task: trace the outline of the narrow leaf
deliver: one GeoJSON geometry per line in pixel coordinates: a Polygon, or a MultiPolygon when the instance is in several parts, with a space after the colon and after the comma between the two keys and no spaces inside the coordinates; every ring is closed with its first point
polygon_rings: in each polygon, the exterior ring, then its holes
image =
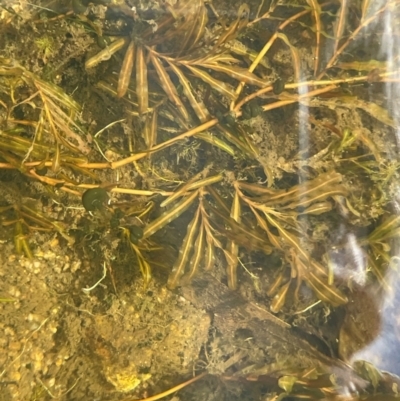
{"type": "Polygon", "coordinates": [[[336,23],[335,38],[334,48],[334,52],[335,54],[338,48],[339,44],[339,43],[343,36],[345,28],[346,18],[348,9],[348,5],[347,0],[341,0],[341,5],[338,18],[337,19],[336,23]]]}
{"type": "Polygon", "coordinates": [[[193,246],[194,238],[196,234],[199,227],[198,223],[200,215],[200,208],[198,208],[194,218],[192,220],[187,229],[187,232],[184,239],[181,247],[179,251],[179,255],[177,260],[174,265],[171,273],[168,279],[167,285],[169,289],[173,289],[177,287],[180,279],[184,272],[185,267],[189,261],[189,257],[193,246]]]}
{"type": "Polygon", "coordinates": [[[235,100],[237,96],[233,88],[229,85],[212,77],[206,72],[193,66],[187,65],[185,66],[195,75],[202,80],[208,84],[214,89],[223,95],[231,99],[231,100],[235,100]]]}
{"type": "Polygon", "coordinates": [[[142,46],[139,46],[137,50],[136,59],[136,90],[138,99],[139,107],[139,114],[141,115],[147,112],[149,104],[148,93],[148,84],[147,71],[147,67],[144,55],[144,50],[142,46]]]}
{"type": "Polygon", "coordinates": [[[161,85],[164,91],[167,95],[169,99],[178,109],[185,121],[188,121],[190,118],[188,112],[182,102],[172,81],[164,67],[160,59],[154,54],[150,51],[150,57],[159,77],[161,85]]]}
{"type": "Polygon", "coordinates": [[[244,68],[240,68],[235,66],[224,65],[220,64],[210,64],[202,63],[201,66],[220,72],[222,72],[228,75],[233,78],[251,85],[254,85],[260,87],[265,87],[271,84],[271,83],[264,80],[256,76],[256,75],[244,68]]]}
{"type": "Polygon", "coordinates": [[[119,76],[118,82],[117,97],[123,97],[126,93],[130,82],[134,61],[135,50],[134,47],[134,41],[131,41],[125,54],[125,55],[119,76]]]}
{"type": "Polygon", "coordinates": [[[177,218],[184,212],[188,209],[198,195],[198,191],[195,191],[190,195],[182,200],[169,210],[164,213],[156,219],[152,221],[149,225],[146,226],[143,232],[143,239],[147,238],[162,228],[173,220],[177,218]]]}
{"type": "Polygon", "coordinates": [[[318,72],[319,64],[320,53],[321,43],[321,37],[322,27],[320,15],[321,13],[321,9],[319,4],[317,0],[307,0],[307,2],[310,6],[312,9],[313,16],[314,16],[316,32],[316,49],[315,53],[314,72],[314,76],[316,76],[318,72]]]}
{"type": "Polygon", "coordinates": [[[210,115],[202,100],[197,100],[191,89],[190,83],[181,70],[173,63],[169,61],[169,64],[174,73],[178,76],[180,83],[182,86],[184,94],[188,99],[191,106],[195,112],[200,121],[203,122],[207,121],[210,117],[210,115]]]}

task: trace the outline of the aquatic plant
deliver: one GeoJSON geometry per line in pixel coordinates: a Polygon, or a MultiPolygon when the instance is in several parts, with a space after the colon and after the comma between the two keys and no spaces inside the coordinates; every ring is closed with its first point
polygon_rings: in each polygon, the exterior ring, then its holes
{"type": "MultiPolygon", "coordinates": [[[[309,232],[339,211],[355,226],[369,226],[376,231],[361,241],[375,275],[382,277],[391,260],[384,243],[397,236],[397,227],[380,241],[376,233],[386,223],[373,223],[380,216],[397,222],[387,208],[393,189],[391,184],[397,177],[397,162],[389,162],[387,152],[360,122],[368,117],[384,127],[386,137],[395,123],[385,106],[370,101],[367,92],[359,86],[378,87],[395,82],[399,71],[393,63],[375,60],[375,55],[359,57],[353,44],[362,38],[363,30],[379,21],[388,12],[398,12],[399,1],[390,0],[379,8],[364,0],[358,8],[345,3],[311,1],[285,4],[278,1],[261,2],[256,11],[242,3],[233,18],[221,16],[211,3],[198,0],[148,4],[66,2],[65,7],[44,1],[32,9],[30,24],[45,31],[67,19],[92,39],[77,62],[86,76],[79,81],[88,93],[118,104],[123,110],[119,117],[95,133],[89,130],[80,104],[64,87],[29,70],[28,64],[14,58],[10,49],[3,47],[0,61],[1,93],[0,170],[17,170],[30,182],[39,182],[50,199],[58,199],[65,194],[81,197],[86,210],[109,225],[109,231],[126,243],[133,252],[146,284],[151,278],[151,249],[165,248],[160,232],[172,226],[178,252],[167,283],[170,289],[187,284],[200,271],[210,269],[224,256],[228,286],[237,289],[240,250],[280,255],[282,268],[271,270],[272,281],[268,293],[272,298],[271,310],[279,313],[289,292],[298,300],[301,283],[306,283],[321,301],[336,306],[346,302],[346,296],[335,281],[333,273],[318,252],[309,232]],[[303,134],[309,136],[309,147],[279,158],[279,150],[268,148],[268,140],[282,141],[282,136],[289,135],[293,149],[303,134]],[[270,132],[262,137],[256,125],[266,124],[269,130],[278,128],[283,115],[276,114],[281,110],[299,126],[303,124],[307,132],[270,132]],[[346,110],[360,121],[354,127],[336,123],[329,110],[346,110]],[[364,178],[375,185],[380,194],[380,201],[371,202],[371,192],[365,189],[364,178]],[[141,178],[140,188],[123,177],[133,173],[141,178]],[[179,234],[181,221],[188,222],[183,239],[179,234]],[[304,34],[302,38],[293,37],[292,25],[304,34]],[[283,61],[274,60],[273,52],[280,53],[283,61]],[[289,110],[288,105],[299,105],[299,111],[289,110]],[[314,54],[305,54],[310,45],[314,54]]],[[[38,208],[7,201],[2,205],[3,227],[14,226],[16,249],[32,257],[27,238],[32,230],[55,230],[72,243],[67,224],[45,217],[38,208]]],[[[6,7],[7,18],[1,29],[6,32],[21,16],[6,7]]],[[[36,40],[40,52],[56,51],[43,40],[36,40]]]]}
{"type": "MultiPolygon", "coordinates": [[[[57,233],[63,243],[96,259],[116,292],[119,286],[117,264],[129,266],[147,285],[156,274],[170,290],[191,284],[193,277],[208,272],[223,276],[232,291],[251,283],[255,293],[263,295],[273,313],[303,313],[321,302],[328,311],[347,302],[356,273],[353,259],[346,260],[347,232],[353,233],[367,279],[377,281],[385,292],[391,290],[384,274],[397,266],[398,257],[393,251],[400,227],[396,201],[399,163],[395,131],[398,124],[394,108],[386,96],[399,81],[398,47],[387,61],[381,52],[387,17],[398,23],[400,1],[320,1],[316,0],[240,2],[232,15],[223,15],[216,4],[202,0],[161,1],[45,0],[1,6],[0,28],[0,106],[0,209],[1,239],[14,241],[16,252],[34,258],[34,233],[57,233]]],[[[286,365],[272,372],[277,384],[274,400],[290,396],[334,399],[341,389],[323,370],[292,369],[286,365]]],[[[271,373],[271,366],[249,366],[234,359],[235,373],[222,379],[260,382],[271,373]]],[[[379,372],[366,364],[358,369],[380,399],[394,398],[379,372]]],[[[201,375],[155,397],[161,398],[205,376],[201,375]]]]}

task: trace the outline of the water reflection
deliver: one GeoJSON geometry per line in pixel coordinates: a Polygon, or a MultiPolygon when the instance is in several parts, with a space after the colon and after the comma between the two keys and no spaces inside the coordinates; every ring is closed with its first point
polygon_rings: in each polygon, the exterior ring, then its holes
{"type": "MultiPolygon", "coordinates": [[[[346,314],[340,331],[339,342],[339,357],[356,367],[361,360],[372,364],[378,369],[400,375],[400,359],[397,352],[400,347],[400,317],[398,312],[400,306],[399,241],[394,238],[390,244],[386,244],[390,255],[386,261],[387,268],[379,284],[371,280],[371,262],[366,253],[366,248],[360,239],[362,235],[347,232],[342,226],[340,236],[346,245],[329,253],[330,262],[335,274],[350,286],[349,304],[345,306],[346,314]]],[[[395,5],[387,7],[387,0],[378,0],[374,1],[363,1],[361,5],[361,20],[365,23],[371,21],[361,32],[361,39],[351,46],[354,52],[361,51],[366,54],[366,58],[384,61],[387,68],[394,72],[391,78],[382,85],[383,97],[382,102],[389,111],[395,123],[394,127],[397,143],[397,150],[388,144],[385,150],[386,162],[398,160],[398,148],[400,144],[400,110],[398,106],[398,100],[400,96],[400,87],[398,83],[400,78],[398,50],[400,46],[398,24],[399,18],[395,12],[395,5]],[[379,40],[381,47],[375,51],[372,39],[377,32],[382,32],[379,40]],[[379,10],[383,10],[380,18],[372,18],[379,10]]],[[[392,183],[390,204],[394,215],[398,215],[400,211],[398,195],[399,191],[399,182],[392,183]]],[[[342,12],[347,16],[354,11],[352,2],[341,1],[342,12]]],[[[377,101],[377,94],[371,86],[368,90],[369,102],[377,101]]],[[[325,56],[328,60],[332,54],[332,48],[325,47],[325,56]]],[[[333,50],[337,48],[336,42],[333,50]]]]}
{"type": "Polygon", "coordinates": [[[399,315],[400,297],[400,278],[397,268],[389,269],[385,277],[386,281],[390,286],[389,290],[385,292],[367,288],[368,293],[359,297],[355,293],[354,303],[362,304],[362,310],[357,310],[357,306],[350,312],[351,326],[355,328],[354,332],[363,333],[364,324],[363,317],[366,317],[367,328],[366,335],[361,337],[362,340],[367,340],[368,344],[356,351],[343,355],[351,364],[359,360],[367,361],[374,365],[379,369],[400,375],[400,359],[396,350],[400,349],[399,315]]]}

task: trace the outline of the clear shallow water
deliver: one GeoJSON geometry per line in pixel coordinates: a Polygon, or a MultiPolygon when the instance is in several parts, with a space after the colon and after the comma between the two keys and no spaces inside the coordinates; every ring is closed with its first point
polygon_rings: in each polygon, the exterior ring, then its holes
{"type": "Polygon", "coordinates": [[[398,1],[301,2],[300,6],[281,2],[215,3],[214,8],[201,2],[164,6],[127,1],[108,6],[68,1],[12,4],[16,12],[2,10],[0,75],[1,109],[0,165],[2,240],[10,249],[13,241],[22,261],[14,270],[4,262],[5,291],[27,307],[16,314],[12,303],[6,313],[17,320],[17,335],[8,325],[4,348],[25,341],[24,330],[34,330],[51,315],[54,292],[73,295],[57,304],[61,311],[75,312],[53,318],[65,337],[46,332],[34,353],[25,355],[21,363],[11,349],[3,373],[15,399],[31,399],[52,397],[41,381],[52,387],[62,365],[70,372],[55,393],[73,401],[100,394],[106,399],[121,400],[130,390],[140,398],[181,382],[193,373],[208,372],[212,378],[187,389],[189,399],[204,399],[195,389],[202,388],[210,399],[273,400],[298,397],[356,400],[360,397],[388,400],[396,396],[397,378],[381,375],[376,369],[399,375],[399,283],[398,260],[399,128],[398,1]],[[61,253],[72,248],[85,263],[81,268],[36,268],[30,257],[43,261],[48,239],[39,235],[45,229],[54,234],[61,253]],[[48,283],[42,309],[37,308],[29,285],[14,288],[27,271],[48,283]],[[74,339],[95,357],[84,360],[84,370],[93,374],[76,383],[75,368],[81,364],[80,347],[67,339],[74,339]],[[100,186],[104,198],[94,198],[92,208],[80,197],[94,186],[100,186]],[[45,338],[61,356],[65,347],[72,350],[61,364],[52,360],[45,338]],[[30,369],[30,359],[46,354],[52,375],[38,362],[30,369]],[[74,106],[77,119],[71,129],[66,104],[74,106]],[[57,136],[79,146],[84,155],[57,141],[57,136]],[[232,395],[212,380],[236,385],[232,395]],[[157,27],[167,16],[173,21],[161,34],[157,27]],[[64,222],[71,230],[54,230],[53,220],[64,222]],[[83,304],[96,323],[81,318],[83,304]],[[197,310],[185,302],[197,302],[192,290],[201,294],[197,310]],[[38,140],[36,126],[43,127],[44,139],[38,140]],[[59,104],[46,113],[45,104],[59,104]],[[211,292],[213,280],[222,286],[211,292]],[[90,327],[83,335],[76,327],[90,327]],[[175,333],[181,340],[169,343],[175,333]],[[359,386],[360,375],[366,382],[359,386]]]}

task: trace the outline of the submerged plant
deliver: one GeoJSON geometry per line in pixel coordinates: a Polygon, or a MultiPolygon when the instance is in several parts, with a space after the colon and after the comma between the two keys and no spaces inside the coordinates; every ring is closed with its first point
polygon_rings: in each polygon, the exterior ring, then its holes
{"type": "MultiPolygon", "coordinates": [[[[171,290],[192,284],[193,278],[207,272],[244,294],[250,287],[274,314],[301,321],[312,307],[321,303],[325,320],[334,308],[346,305],[357,282],[354,264],[359,263],[368,282],[375,282],[387,293],[392,289],[385,275],[397,266],[396,244],[400,225],[397,207],[399,168],[395,103],[386,96],[399,81],[398,48],[393,46],[391,60],[382,57],[386,19],[398,22],[400,1],[265,1],[241,3],[229,14],[222,13],[217,2],[198,0],[159,1],[43,0],[1,7],[0,16],[0,102],[0,240],[13,241],[16,252],[33,259],[36,254],[34,235],[42,232],[59,236],[61,245],[90,257],[104,270],[101,280],[83,292],[97,291],[109,279],[117,294],[127,270],[130,280],[137,275],[146,286],[154,278],[171,290]],[[346,257],[347,232],[351,234],[362,263],[346,257]]],[[[335,399],[346,390],[322,369],[291,368],[283,356],[281,366],[252,365],[238,352],[228,365],[224,354],[223,379],[254,382],[274,378],[274,400],[290,397],[335,399]]],[[[385,376],[367,364],[359,367],[360,374],[371,386],[361,395],[367,399],[375,390],[378,397],[392,397],[389,387],[379,386],[385,376]]],[[[206,375],[202,374],[184,383],[182,387],[206,375]]],[[[253,336],[246,333],[246,348],[253,336]]],[[[161,394],[170,395],[179,386],[161,394]]]]}
{"type": "MultiPolygon", "coordinates": [[[[208,271],[223,255],[229,288],[237,289],[240,249],[267,254],[279,253],[283,268],[272,271],[275,283],[270,285],[271,309],[275,312],[281,311],[289,292],[298,300],[302,283],[306,283],[321,301],[336,306],[346,302],[346,295],[339,289],[329,265],[325,263],[309,233],[319,222],[328,221],[337,209],[355,225],[373,225],[373,219],[385,214],[398,164],[385,162],[385,151],[362,126],[344,128],[335,124],[327,110],[347,110],[361,120],[366,115],[384,126],[393,127],[395,123],[385,108],[369,100],[365,93],[358,94],[358,85],[389,85],[399,72],[395,65],[370,59],[358,59],[352,46],[366,28],[388,12],[398,12],[398,1],[392,0],[377,8],[364,0],[356,17],[345,1],[335,5],[315,1],[299,2],[297,7],[277,1],[261,3],[256,11],[243,3],[231,18],[222,17],[210,2],[186,0],[171,4],[158,2],[146,6],[133,3],[73,2],[63,15],[52,3],[41,2],[44,14],[35,13],[31,22],[38,27],[58,25],[66,15],[104,48],[92,45],[78,62],[92,84],[85,89],[120,105],[121,119],[110,122],[95,134],[86,127],[81,105],[59,85],[45,80],[11,57],[0,58],[1,97],[0,169],[17,170],[29,180],[39,182],[52,198],[65,194],[82,197],[84,208],[131,248],[146,283],[151,279],[151,248],[164,249],[162,231],[180,232],[179,221],[187,221],[186,232],[174,245],[178,250],[167,284],[171,289],[188,283],[202,269],[208,271]],[[325,136],[320,142],[311,138],[310,147],[278,163],[269,158],[265,136],[257,141],[257,125],[262,121],[275,129],[276,112],[296,103],[300,109],[294,120],[325,136]],[[362,185],[362,176],[374,182],[381,192],[381,200],[370,207],[365,203],[369,197],[362,185]],[[304,67],[305,43],[292,36],[289,28],[294,25],[303,29],[306,46],[313,45],[312,65],[304,67]],[[275,48],[289,60],[282,69],[269,53],[275,48]],[[141,187],[114,177],[133,173],[140,177],[141,187]],[[133,215],[131,210],[137,202],[135,196],[146,205],[133,215]],[[268,36],[263,33],[262,24],[270,24],[274,29],[268,36]],[[322,42],[331,53],[322,57],[322,42]],[[290,183],[285,182],[284,174],[293,174],[290,183]],[[350,181],[358,182],[353,189],[350,181]]],[[[55,230],[70,242],[67,228],[43,216],[40,211],[7,203],[2,206],[3,226],[15,225],[15,242],[30,257],[25,230],[55,230]]],[[[363,246],[368,242],[371,266],[378,277],[385,269],[376,264],[391,263],[384,244],[397,235],[397,227],[382,239],[374,234],[360,240],[363,246]]],[[[35,42],[46,53],[51,47],[42,39],[35,42]]],[[[277,140],[286,133],[273,133],[268,136],[277,140]]],[[[372,233],[381,232],[379,224],[372,233]]],[[[296,144],[297,133],[291,133],[296,144]]]]}

